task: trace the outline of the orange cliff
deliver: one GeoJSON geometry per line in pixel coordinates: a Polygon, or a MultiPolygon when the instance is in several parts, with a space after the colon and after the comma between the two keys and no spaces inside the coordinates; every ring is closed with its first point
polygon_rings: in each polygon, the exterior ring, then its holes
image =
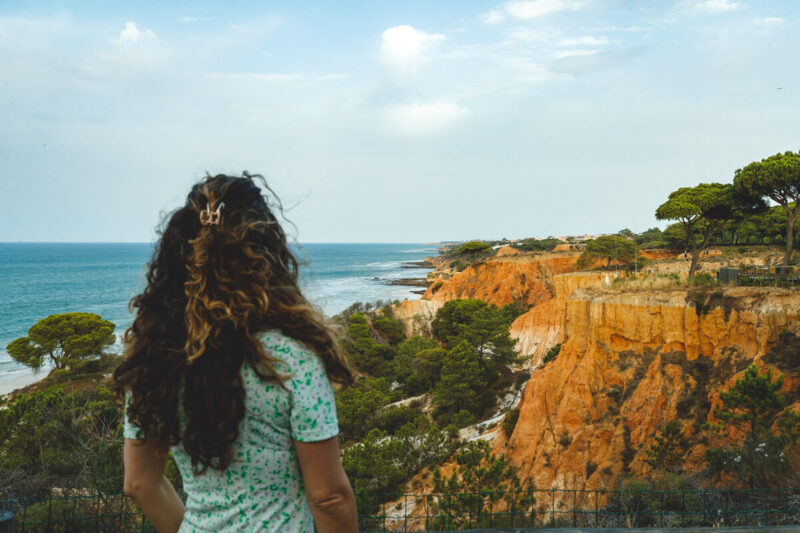
{"type": "Polygon", "coordinates": [[[601,272],[575,272],[552,276],[553,298],[535,306],[515,320],[510,327],[510,337],[517,339],[517,349],[522,357],[531,356],[530,364],[535,365],[540,363],[546,352],[558,343],[563,341],[563,327],[565,320],[566,305],[569,298],[577,289],[604,283],[606,279],[613,279],[613,273],[601,272]]]}
{"type": "Polygon", "coordinates": [[[394,315],[404,324],[406,335],[429,334],[429,326],[437,311],[448,301],[457,299],[477,298],[499,307],[515,301],[529,310],[518,318],[510,328],[511,337],[518,340],[517,348],[522,356],[533,356],[532,363],[539,363],[545,352],[561,340],[561,329],[566,302],[572,293],[579,288],[601,284],[608,278],[613,279],[614,273],[598,272],[575,272],[577,259],[581,254],[576,252],[556,253],[527,253],[505,246],[498,250],[497,256],[470,266],[463,271],[452,274],[440,258],[428,258],[437,265],[437,269],[428,276],[432,282],[422,299],[402,302],[394,307],[394,315]]]}
{"type": "MultiPolygon", "coordinates": [[[[507,246],[500,248],[496,256],[469,266],[464,271],[453,273],[439,257],[426,259],[437,265],[436,270],[428,275],[431,284],[422,298],[417,300],[406,300],[393,307],[394,316],[402,322],[407,335],[430,334],[430,323],[439,309],[449,300],[474,298],[483,300],[490,304],[501,306],[515,302],[526,308],[541,306],[559,295],[565,299],[569,296],[568,292],[587,283],[578,281],[565,283],[557,281],[562,274],[574,272],[579,253],[524,253],[507,246]]],[[[599,282],[605,274],[591,273],[574,273],[575,280],[584,279],[594,283],[599,282]]],[[[517,338],[516,330],[512,327],[512,337],[517,338]]],[[[526,346],[536,343],[528,338],[526,346]]]]}
{"type": "MultiPolygon", "coordinates": [[[[552,315],[554,322],[562,321],[558,335],[564,344],[555,360],[533,371],[519,406],[519,419],[510,439],[496,439],[495,452],[505,452],[518,467],[521,477],[538,488],[595,489],[613,487],[625,472],[640,477],[651,469],[643,459],[656,430],[672,419],[679,420],[687,437],[697,434],[702,423],[706,421],[717,392],[754,360],[763,365],[762,356],[777,342],[779,333],[796,320],[800,302],[799,291],[757,288],[733,288],[712,293],[682,290],[659,290],[620,292],[608,288],[578,289],[564,304],[562,316],[552,315]]],[[[695,438],[685,465],[688,471],[700,471],[705,447],[695,438]]],[[[797,387],[797,376],[789,375],[784,387],[797,387]]],[[[544,317],[540,317],[540,331],[544,331],[544,317]]]]}
{"type": "Polygon", "coordinates": [[[484,261],[471,265],[461,272],[455,273],[438,287],[436,282],[428,288],[423,298],[436,302],[444,302],[455,299],[480,299],[494,305],[501,306],[515,302],[526,308],[547,301],[553,297],[553,277],[558,274],[576,271],[575,264],[579,256],[577,253],[527,254],[516,254],[495,256],[484,261]]]}
{"type": "MultiPolygon", "coordinates": [[[[732,383],[751,362],[774,368],[776,372],[785,375],[784,389],[797,388],[800,380],[794,371],[774,365],[764,356],[777,341],[780,332],[798,322],[800,291],[752,287],[701,289],[606,286],[606,277],[613,280],[613,272],[575,272],[576,252],[541,254],[526,253],[503,255],[475,264],[447,279],[448,269],[442,264],[430,277],[442,281],[437,289],[435,282],[421,300],[402,302],[393,309],[410,334],[427,334],[436,311],[450,299],[477,298],[499,306],[515,301],[530,307],[509,328],[521,354],[530,356],[531,376],[521,397],[519,419],[509,440],[498,427],[492,430],[495,453],[506,453],[519,469],[520,476],[538,489],[611,489],[625,474],[642,480],[652,469],[643,459],[656,431],[670,420],[678,420],[692,444],[684,464],[688,472],[699,472],[704,466],[703,457],[706,447],[715,443],[700,438],[700,427],[716,404],[718,390],[732,383]],[[563,344],[557,358],[542,367],[542,356],[559,342],[563,344]]],[[[657,273],[673,267],[685,269],[685,261],[659,263],[657,273]]],[[[424,473],[411,481],[426,486],[424,473]]]]}

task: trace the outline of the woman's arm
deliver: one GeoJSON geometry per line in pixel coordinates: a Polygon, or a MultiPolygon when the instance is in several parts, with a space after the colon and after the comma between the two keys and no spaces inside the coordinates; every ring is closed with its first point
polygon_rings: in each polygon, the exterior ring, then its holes
{"type": "Polygon", "coordinates": [[[160,533],[174,533],[179,529],[185,511],[183,503],[172,485],[164,475],[168,456],[168,448],[144,440],[124,439],[124,492],[138,504],[146,517],[160,533]]]}
{"type": "Polygon", "coordinates": [[[326,440],[315,442],[303,442],[295,440],[294,444],[301,470],[309,504],[319,533],[358,533],[356,505],[352,489],[344,471],[339,454],[338,437],[333,437],[326,440]]]}

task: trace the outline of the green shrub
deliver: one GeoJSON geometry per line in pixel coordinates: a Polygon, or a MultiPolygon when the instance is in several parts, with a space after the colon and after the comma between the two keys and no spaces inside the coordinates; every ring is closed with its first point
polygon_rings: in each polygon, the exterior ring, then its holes
{"type": "Polygon", "coordinates": [[[561,342],[549,349],[542,360],[542,364],[545,365],[551,361],[555,360],[560,352],[561,346],[561,342]]]}
{"type": "Polygon", "coordinates": [[[755,365],[750,365],[740,379],[719,394],[721,404],[712,412],[719,423],[707,423],[704,427],[728,438],[730,442],[724,447],[707,449],[705,458],[712,473],[729,473],[738,479],[748,488],[779,486],[796,481],[797,477],[785,452],[800,439],[800,412],[785,408],[788,400],[780,393],[784,379],[781,375],[773,383],[771,370],[767,369],[763,375],[755,365]],[[729,432],[732,427],[736,432],[729,432]]]}
{"type": "Polygon", "coordinates": [[[463,409],[453,414],[441,414],[437,419],[442,427],[449,427],[451,426],[457,429],[463,428],[473,424],[476,422],[476,416],[471,412],[465,409],[463,409]]]}
{"type": "MultiPolygon", "coordinates": [[[[34,503],[25,509],[24,515],[26,530],[43,531],[50,533],[88,533],[98,531],[98,525],[86,508],[85,500],[65,498],[63,499],[52,499],[34,503]]],[[[22,512],[17,516],[22,517],[22,512]]]]}
{"type": "Polygon", "coordinates": [[[456,259],[449,264],[450,268],[453,268],[460,272],[466,269],[469,265],[470,264],[459,259],[456,259]]]}
{"type": "Polygon", "coordinates": [[[654,442],[646,452],[645,462],[657,469],[676,472],[681,471],[683,458],[690,445],[690,441],[682,435],[681,425],[678,421],[673,420],[667,423],[658,433],[654,438],[654,442]]]}
{"type": "Polygon", "coordinates": [[[509,439],[512,434],[518,420],[520,411],[518,407],[514,407],[507,412],[504,417],[502,427],[505,434],[509,439]]]}
{"type": "Polygon", "coordinates": [[[513,247],[522,251],[551,251],[556,245],[561,244],[559,240],[552,238],[543,239],[541,240],[530,238],[510,245],[513,247]]]}
{"type": "Polygon", "coordinates": [[[433,499],[430,505],[434,518],[431,530],[452,530],[467,529],[471,530],[504,527],[528,523],[532,524],[536,517],[534,492],[525,491],[534,487],[523,485],[516,473],[515,469],[505,455],[493,455],[490,446],[486,441],[475,441],[469,443],[457,452],[456,457],[457,467],[451,471],[451,476],[443,476],[439,468],[433,470],[433,493],[452,494],[452,497],[433,499]],[[483,493],[490,491],[497,493],[490,499],[483,493]],[[505,515],[496,516],[497,508],[505,510],[505,515]]]}
{"type": "Polygon", "coordinates": [[[391,344],[396,344],[404,339],[404,332],[402,324],[397,320],[393,318],[382,316],[383,317],[378,317],[373,320],[372,325],[375,329],[384,335],[391,344]]]}
{"type": "Polygon", "coordinates": [[[492,252],[493,250],[491,245],[487,243],[480,241],[469,241],[459,246],[456,251],[459,254],[487,254],[492,252]]]}
{"type": "Polygon", "coordinates": [[[394,406],[386,408],[379,412],[375,417],[374,426],[390,434],[397,432],[400,428],[413,421],[424,414],[417,404],[408,406],[394,406]]]}
{"type": "Polygon", "coordinates": [[[713,286],[717,285],[717,281],[711,274],[704,272],[699,272],[694,275],[691,281],[692,286],[699,287],[704,287],[713,286]]]}

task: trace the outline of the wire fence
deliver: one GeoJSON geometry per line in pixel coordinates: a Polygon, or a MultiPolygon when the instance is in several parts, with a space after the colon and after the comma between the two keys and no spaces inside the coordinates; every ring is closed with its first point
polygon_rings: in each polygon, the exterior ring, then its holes
{"type": "MultiPolygon", "coordinates": [[[[422,531],[449,531],[480,528],[531,527],[599,527],[642,528],[762,526],[800,525],[800,488],[789,489],[638,491],[630,490],[534,490],[510,492],[484,492],[441,494],[356,494],[361,531],[401,532],[422,531]]],[[[16,532],[23,533],[155,532],[132,500],[120,493],[87,495],[81,494],[35,500],[0,500],[0,509],[14,512],[16,532]]]]}
{"type": "Polygon", "coordinates": [[[730,268],[724,267],[719,269],[717,273],[717,279],[720,283],[730,285],[758,286],[795,287],[800,285],[800,267],[796,266],[764,266],[752,265],[739,268],[730,268]]]}

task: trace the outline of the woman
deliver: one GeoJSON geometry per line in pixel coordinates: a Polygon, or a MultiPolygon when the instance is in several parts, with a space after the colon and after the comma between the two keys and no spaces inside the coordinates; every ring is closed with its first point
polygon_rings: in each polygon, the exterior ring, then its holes
{"type": "Polygon", "coordinates": [[[125,395],[124,489],[159,531],[251,531],[312,532],[315,524],[321,533],[358,531],[354,497],[339,457],[335,404],[330,380],[347,385],[353,377],[334,335],[299,290],[297,262],[288,247],[285,234],[253,178],[245,172],[245,177],[210,176],[193,187],[184,206],[172,213],[163,230],[147,275],[147,288],[130,303],[137,311],[133,324],[125,333],[125,359],[113,375],[117,392],[125,395]],[[181,476],[187,497],[185,506],[164,474],[170,449],[181,476]]]}

